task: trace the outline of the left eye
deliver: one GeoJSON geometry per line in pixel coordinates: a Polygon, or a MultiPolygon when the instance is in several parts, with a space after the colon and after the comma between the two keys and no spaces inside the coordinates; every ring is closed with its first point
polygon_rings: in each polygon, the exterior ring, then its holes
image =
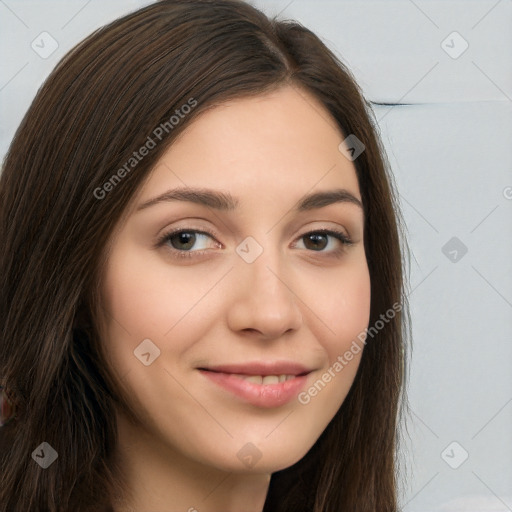
{"type": "Polygon", "coordinates": [[[301,236],[299,240],[307,240],[304,244],[307,249],[311,249],[317,252],[335,252],[340,249],[336,247],[331,247],[332,251],[323,251],[329,244],[328,238],[334,238],[343,245],[349,245],[352,243],[348,236],[341,232],[330,230],[321,230],[317,231],[314,231],[301,236]]]}

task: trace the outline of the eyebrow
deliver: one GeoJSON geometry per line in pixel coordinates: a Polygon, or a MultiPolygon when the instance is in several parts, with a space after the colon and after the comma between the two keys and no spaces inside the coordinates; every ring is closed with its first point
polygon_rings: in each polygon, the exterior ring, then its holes
{"type": "MultiPolygon", "coordinates": [[[[234,211],[239,205],[239,201],[230,194],[205,188],[192,188],[189,187],[170,190],[140,205],[136,210],[139,211],[159,203],[171,201],[184,201],[191,202],[218,210],[227,211],[234,211]]],[[[295,211],[300,212],[307,211],[328,206],[335,203],[348,203],[363,208],[362,202],[346,189],[336,189],[332,190],[316,192],[303,196],[298,202],[294,209],[295,211]]]]}

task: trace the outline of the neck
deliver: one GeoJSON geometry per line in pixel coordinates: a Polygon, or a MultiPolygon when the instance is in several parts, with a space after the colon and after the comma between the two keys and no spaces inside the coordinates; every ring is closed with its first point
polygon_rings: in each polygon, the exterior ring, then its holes
{"type": "Polygon", "coordinates": [[[262,512],[270,481],[270,473],[235,473],[219,469],[188,458],[183,454],[162,443],[157,437],[128,421],[124,415],[118,414],[118,456],[128,494],[115,503],[114,512],[262,512]]]}

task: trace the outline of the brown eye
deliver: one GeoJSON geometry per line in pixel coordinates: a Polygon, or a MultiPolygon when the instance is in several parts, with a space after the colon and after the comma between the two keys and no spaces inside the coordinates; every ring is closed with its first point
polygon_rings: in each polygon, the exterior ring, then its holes
{"type": "Polygon", "coordinates": [[[327,238],[328,238],[326,234],[311,233],[311,234],[304,235],[305,244],[306,248],[313,250],[323,250],[327,246],[328,242],[327,238]]]}
{"type": "Polygon", "coordinates": [[[161,236],[157,242],[155,247],[163,247],[172,255],[178,257],[191,258],[200,256],[206,254],[207,250],[213,248],[220,248],[220,244],[216,240],[213,234],[208,232],[194,229],[185,229],[176,229],[161,236]]]}
{"type": "Polygon", "coordinates": [[[321,253],[334,254],[342,252],[345,247],[352,245],[351,239],[343,232],[333,230],[323,229],[304,234],[299,240],[303,240],[303,242],[306,249],[321,253]],[[337,243],[331,244],[330,239],[334,239],[337,243]]]}
{"type": "Polygon", "coordinates": [[[166,239],[174,249],[181,250],[187,250],[191,249],[194,245],[196,241],[196,236],[194,232],[182,231],[171,235],[166,239]]]}

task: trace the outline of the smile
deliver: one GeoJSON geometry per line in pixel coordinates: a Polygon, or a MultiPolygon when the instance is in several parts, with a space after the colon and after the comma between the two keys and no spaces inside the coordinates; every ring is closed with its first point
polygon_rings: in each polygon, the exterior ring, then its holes
{"type": "Polygon", "coordinates": [[[257,407],[266,408],[273,408],[282,406],[293,400],[302,391],[306,384],[308,376],[311,372],[307,370],[295,373],[269,374],[265,372],[262,374],[232,373],[224,371],[200,368],[200,373],[212,383],[226,391],[228,391],[230,396],[248,403],[257,407]]]}

